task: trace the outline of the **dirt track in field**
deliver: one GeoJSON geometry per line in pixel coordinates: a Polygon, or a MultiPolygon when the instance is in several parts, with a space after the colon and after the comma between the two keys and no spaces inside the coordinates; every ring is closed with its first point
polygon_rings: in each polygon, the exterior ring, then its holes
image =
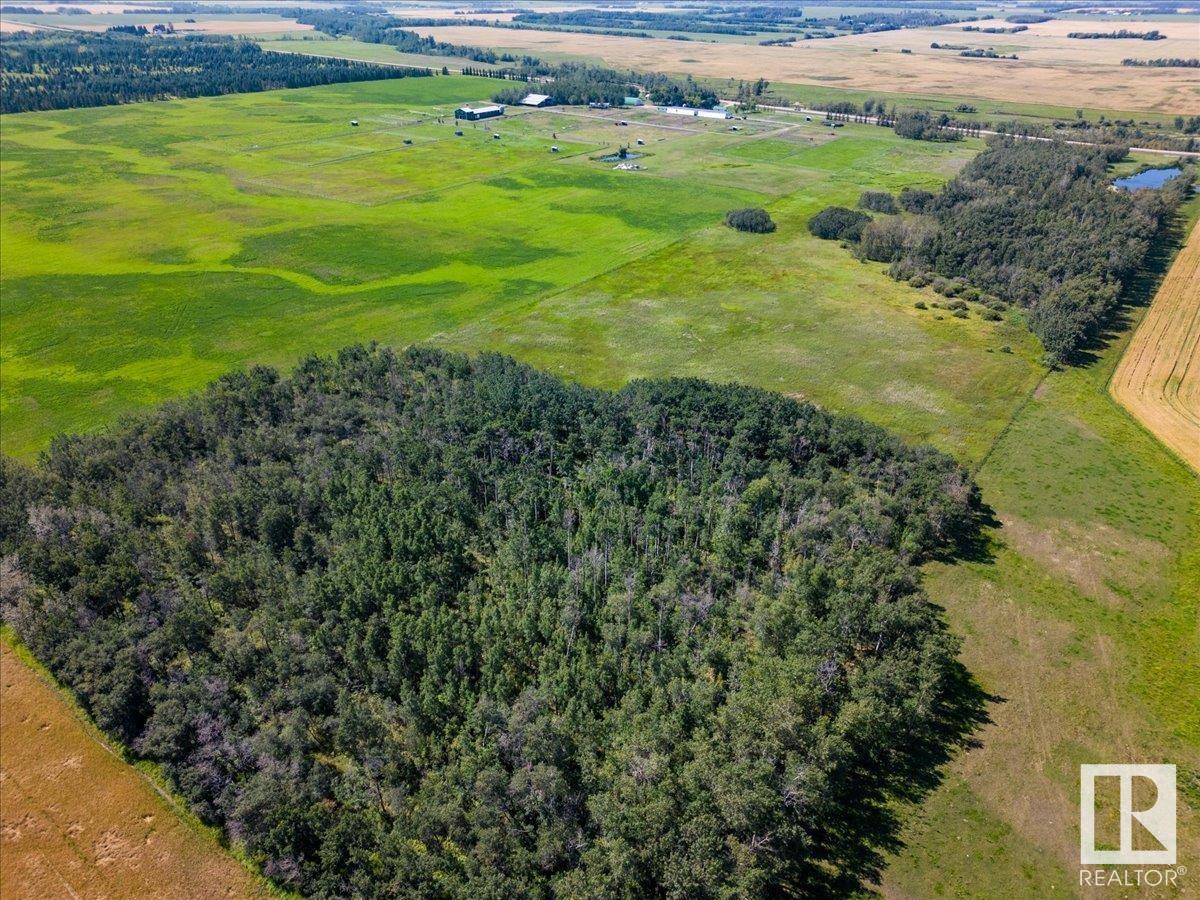
{"type": "Polygon", "coordinates": [[[1179,253],[1119,364],[1110,385],[1111,394],[1165,444],[1200,473],[1200,227],[1194,227],[1185,247],[1179,253]]]}
{"type": "Polygon", "coordinates": [[[60,898],[242,898],[267,896],[250,875],[210,837],[190,828],[138,772],[110,753],[85,728],[59,696],[5,644],[0,644],[0,890],[5,900],[60,898]]]}

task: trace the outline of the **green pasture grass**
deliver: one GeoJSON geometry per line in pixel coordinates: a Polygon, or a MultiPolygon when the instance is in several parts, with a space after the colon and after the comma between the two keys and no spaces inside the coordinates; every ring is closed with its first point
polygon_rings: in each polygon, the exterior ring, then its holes
{"type": "MultiPolygon", "coordinates": [[[[832,408],[858,413],[967,458],[979,459],[1040,375],[1036,343],[1015,315],[993,324],[973,315],[965,321],[914,308],[915,300],[938,298],[888,279],[882,265],[858,263],[839,243],[815,239],[806,231],[807,218],[828,204],[853,205],[865,186],[897,190],[905,186],[933,186],[948,177],[975,152],[971,145],[932,145],[902,140],[886,130],[860,126],[841,130],[848,136],[813,147],[798,144],[782,164],[752,166],[749,178],[797,178],[796,191],[765,204],[779,228],[773,235],[745,235],[715,223],[628,264],[544,299],[501,310],[436,339],[460,350],[499,349],[570,378],[615,387],[633,378],[681,374],[745,382],[800,395],[832,408]],[[997,352],[1005,344],[1017,352],[997,352]]],[[[721,150],[714,134],[676,144],[698,150],[687,159],[672,159],[671,178],[687,179],[693,169],[712,175],[707,158],[724,159],[741,149],[721,150]]],[[[651,184],[659,159],[651,155],[645,172],[629,176],[651,184]]],[[[780,141],[761,140],[773,157],[780,141]]]]}
{"type": "MultiPolygon", "coordinates": [[[[1086,367],[1051,373],[1021,408],[976,475],[1001,525],[990,533],[991,553],[983,560],[931,567],[926,584],[964,643],[964,662],[994,699],[990,707],[994,722],[979,733],[980,746],[954,762],[941,789],[907,823],[905,843],[888,870],[887,893],[902,895],[1000,896],[1070,894],[1078,892],[1078,766],[1085,762],[1169,762],[1178,765],[1180,863],[1192,865],[1200,837],[1200,648],[1196,625],[1200,610],[1200,480],[1128,415],[1107,393],[1107,383],[1141,312],[1135,309],[1128,327],[1086,367]]],[[[1194,227],[1200,208],[1199,198],[1184,210],[1183,227],[1194,227]]]]}
{"type": "Polygon", "coordinates": [[[95,427],[164,397],[198,387],[222,371],[259,360],[285,365],[306,352],[333,349],[350,341],[378,339],[403,344],[454,328],[492,310],[571,285],[640,256],[766,195],[741,186],[697,186],[682,179],[634,181],[586,157],[606,147],[565,133],[578,121],[554,112],[530,112],[456,129],[436,119],[462,102],[486,98],[494,84],[484,78],[442,77],[356,84],[224,98],[6,117],[3,141],[3,367],[3,447],[29,456],[59,430],[95,427]]]}

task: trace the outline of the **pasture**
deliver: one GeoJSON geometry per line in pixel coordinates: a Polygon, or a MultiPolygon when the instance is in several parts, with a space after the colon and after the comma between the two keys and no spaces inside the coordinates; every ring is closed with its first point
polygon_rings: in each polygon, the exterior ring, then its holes
{"type": "MultiPolygon", "coordinates": [[[[543,363],[560,334],[542,318],[564,305],[601,317],[588,334],[595,358],[570,350],[572,375],[606,383],[664,368],[633,355],[616,326],[624,322],[648,359],[666,345],[675,363],[689,356],[709,374],[742,377],[753,356],[790,375],[775,386],[791,390],[802,372],[826,373],[830,358],[895,372],[888,384],[858,388],[857,400],[948,449],[978,454],[982,444],[965,436],[959,419],[982,410],[999,422],[1011,401],[981,383],[996,378],[1015,388],[1031,381],[1037,352],[1018,324],[934,319],[911,308],[917,294],[806,234],[805,217],[830,202],[850,203],[865,188],[933,185],[953,174],[978,145],[933,145],[902,140],[884,129],[852,125],[832,135],[814,124],[763,121],[731,133],[725,123],[621,112],[632,124],[617,127],[617,114],[531,110],[457,129],[448,115],[460,101],[486,98],[496,83],[486,79],[439,77],[177,102],[8,117],[4,134],[3,282],[5,451],[29,457],[60,430],[93,428],[253,361],[280,365],[360,339],[522,349],[543,363]],[[655,294],[697,283],[697,297],[653,330],[644,329],[626,295],[632,289],[655,294]],[[719,222],[728,208],[767,204],[787,222],[766,240],[730,234],[719,222]],[[904,376],[931,349],[944,361],[945,383],[918,390],[904,376]],[[642,172],[620,172],[592,158],[642,138],[642,172]],[[704,341],[714,331],[742,335],[743,344],[704,341]],[[548,304],[519,327],[512,319],[543,299],[548,304]],[[814,336],[808,355],[794,351],[795,333],[814,336]],[[1004,343],[1019,351],[1004,355],[975,352],[1004,343]]],[[[847,390],[822,373],[829,391],[805,390],[831,405],[847,390]]]]}
{"type": "MultiPolygon", "coordinates": [[[[531,111],[461,129],[437,120],[460,102],[485,99],[495,81],[438,77],[6,118],[2,142],[3,450],[29,458],[60,431],[102,427],[118,416],[198,387],[222,372],[260,361],[280,365],[360,339],[501,351],[586,383],[614,386],[639,376],[689,374],[761,385],[857,414],[953,453],[974,469],[997,521],[971,561],[928,568],[928,587],[963,642],[963,659],[990,696],[991,723],[947,769],[945,781],[922,808],[905,811],[907,830],[887,875],[884,893],[905,896],[980,892],[1019,894],[1073,891],[1077,853],[1077,766],[1082,760],[1171,759],[1193,780],[1200,768],[1195,623],[1200,585],[1200,486],[1190,472],[1113,402],[1105,387],[1129,335],[1119,337],[1085,368],[1046,374],[1037,344],[1014,313],[1001,322],[944,317],[913,304],[934,299],[806,232],[807,218],[828,203],[852,205],[861,190],[936,185],[951,176],[981,145],[908,142],[883,129],[853,124],[834,132],[787,117],[759,116],[735,134],[725,124],[629,112],[531,111]],[[765,205],[780,228],[766,236],[736,233],[719,224],[727,208],[765,205]],[[638,138],[642,171],[619,172],[593,159],[638,138]]],[[[1196,844],[1200,797],[1181,792],[1181,846],[1196,844]]]]}

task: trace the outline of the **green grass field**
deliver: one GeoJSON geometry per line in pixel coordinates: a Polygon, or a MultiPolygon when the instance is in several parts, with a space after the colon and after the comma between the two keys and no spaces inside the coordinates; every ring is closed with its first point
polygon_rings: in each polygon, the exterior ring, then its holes
{"type": "Polygon", "coordinates": [[[734,134],[722,123],[644,117],[619,130],[612,119],[554,111],[519,111],[501,121],[465,126],[460,137],[447,115],[458,102],[485,98],[495,85],[487,79],[438,77],[7,118],[3,139],[4,435],[4,450],[28,457],[60,430],[94,427],[252,361],[286,364],[305,353],[372,338],[401,344],[429,338],[462,346],[502,346],[548,365],[565,365],[574,377],[612,384],[636,374],[681,369],[771,383],[833,405],[849,404],[954,450],[977,456],[985,444],[959,427],[963,416],[1003,423],[1019,388],[1035,378],[1034,345],[1017,324],[935,319],[911,308],[917,294],[806,234],[805,217],[830,202],[852,203],[863,188],[939,183],[976,150],[903,141],[885,130],[851,126],[832,138],[818,127],[751,124],[734,134]],[[727,208],[766,203],[782,224],[776,236],[756,239],[732,233],[719,223],[727,208]],[[593,158],[637,137],[645,141],[642,172],[619,172],[593,158]],[[860,388],[830,374],[834,359],[861,368],[860,388]],[[929,356],[937,357],[938,383],[919,377],[929,356]],[[794,336],[829,332],[800,354],[794,336]],[[653,313],[662,296],[672,297],[669,317],[653,313]],[[1012,355],[984,353],[1004,343],[1018,349],[1012,355]],[[586,336],[587,354],[567,339],[586,336]],[[874,385],[871,370],[892,374],[874,385]]]}
{"type": "Polygon", "coordinates": [[[495,89],[490,80],[438,77],[90,110],[5,116],[2,151],[2,442],[4,451],[30,458],[58,431],[94,428],[255,361],[280,365],[360,339],[499,350],[576,380],[613,387],[638,376],[688,374],[762,385],[864,417],[949,451],[973,467],[999,523],[980,559],[929,568],[929,589],[964,642],[964,661],[995,700],[978,746],[956,758],[924,807],[906,811],[905,847],[897,851],[883,890],[897,896],[1076,894],[1078,762],[1172,761],[1181,765],[1181,847],[1197,846],[1200,697],[1196,626],[1200,579],[1200,483],[1110,400],[1104,386],[1124,342],[1120,338],[1087,368],[1046,375],[1038,346],[1018,320],[943,319],[912,304],[934,295],[902,285],[804,228],[810,214],[830,203],[852,204],[862,189],[936,185],[952,175],[981,145],[912,143],[879,128],[744,123],[744,129],[622,112],[631,124],[562,110],[527,112],[454,132],[436,116],[495,89]],[[780,227],[772,236],[742,235],[719,224],[727,208],[765,205],[780,227]],[[619,172],[593,158],[639,137],[643,171],[619,172]]]}

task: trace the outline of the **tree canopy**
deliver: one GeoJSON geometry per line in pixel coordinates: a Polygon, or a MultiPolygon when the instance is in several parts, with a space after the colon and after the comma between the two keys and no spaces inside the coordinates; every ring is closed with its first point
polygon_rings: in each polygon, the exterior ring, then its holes
{"type": "Polygon", "coordinates": [[[631,896],[703,897],[843,892],[874,876],[894,826],[890,802],[927,782],[956,714],[956,646],[919,586],[917,563],[975,534],[978,494],[966,472],[942,453],[907,446],[879,428],[765,391],[693,380],[637,381],[615,394],[568,385],[503,357],[352,347],[331,358],[307,358],[289,378],[262,367],[220,378],[204,392],[96,435],[58,438],[35,469],[5,459],[0,477],[0,543],[4,556],[3,616],[108,732],[163,768],[200,815],[243,843],[269,876],[308,895],[328,897],[631,896]]]}
{"type": "Polygon", "coordinates": [[[153,37],[137,31],[140,26],[130,26],[136,33],[24,32],[6,35],[0,47],[0,113],[99,106],[149,100],[216,95],[369,80],[433,75],[430,69],[400,68],[356,61],[266,51],[251,41],[209,36],[153,37]]]}
{"type": "Polygon", "coordinates": [[[770,233],[776,231],[776,224],[765,209],[759,208],[741,208],[728,211],[725,217],[726,225],[740,231],[755,233],[770,233]]]}

